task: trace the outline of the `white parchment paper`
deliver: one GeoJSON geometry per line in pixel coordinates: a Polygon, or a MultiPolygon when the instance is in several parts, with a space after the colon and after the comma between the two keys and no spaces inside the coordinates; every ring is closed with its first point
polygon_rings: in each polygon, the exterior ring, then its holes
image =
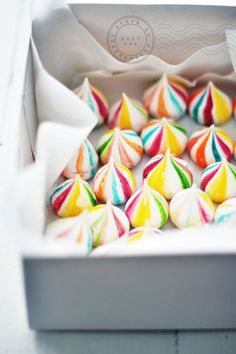
{"type": "MultiPolygon", "coordinates": [[[[87,106],[73,94],[72,89],[82,82],[83,78],[88,76],[91,81],[105,92],[111,104],[119,97],[121,92],[125,91],[129,95],[136,98],[141,98],[143,92],[150,82],[164,72],[173,74],[184,75],[189,81],[185,83],[190,87],[204,83],[210,78],[231,94],[236,93],[236,82],[235,78],[236,64],[236,30],[231,30],[225,33],[223,42],[212,47],[215,51],[215,55],[210,55],[205,47],[199,49],[181,62],[177,64],[171,64],[158,57],[156,52],[141,62],[136,64],[122,63],[113,57],[99,38],[95,38],[88,29],[91,23],[81,24],[79,6],[72,9],[62,1],[44,1],[35,5],[33,20],[33,35],[31,44],[33,62],[34,90],[38,123],[37,143],[35,145],[33,135],[29,129],[30,140],[35,157],[35,163],[20,173],[15,182],[8,192],[7,198],[11,201],[11,208],[4,208],[9,211],[7,219],[14,231],[13,232],[21,243],[23,249],[38,253],[43,249],[44,253],[43,233],[46,221],[50,215],[46,208],[48,191],[57,180],[65,166],[82,142],[89,134],[96,124],[96,118],[87,106]],[[221,46],[221,50],[216,50],[215,46],[221,46]]],[[[143,10],[142,16],[148,21],[153,22],[152,13],[147,5],[143,10]]],[[[205,235],[205,243],[210,236],[207,250],[209,251],[212,240],[213,230],[211,236],[209,230],[201,229],[200,233],[205,235]]],[[[107,14],[104,6],[104,19],[108,20],[111,7],[107,8],[107,14]]],[[[193,251],[200,248],[190,246],[193,251]]],[[[138,11],[134,4],[133,12],[138,11]]],[[[201,242],[200,250],[205,249],[201,242]]],[[[232,237],[228,242],[232,246],[232,237]]],[[[233,131],[231,125],[227,129],[233,131]]],[[[92,136],[97,139],[96,132],[92,136]]],[[[124,14],[126,8],[122,6],[124,14]]],[[[178,238],[182,235],[178,231],[178,238]]],[[[95,25],[96,31],[100,30],[95,25]]],[[[101,26],[101,30],[107,27],[101,26]]],[[[28,113],[27,119],[31,118],[28,113]]]]}

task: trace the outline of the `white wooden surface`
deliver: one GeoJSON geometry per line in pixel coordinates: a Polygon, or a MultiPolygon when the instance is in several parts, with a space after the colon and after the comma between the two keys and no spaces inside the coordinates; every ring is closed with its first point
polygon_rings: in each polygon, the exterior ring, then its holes
{"type": "MultiPolygon", "coordinates": [[[[102,353],[147,354],[151,353],[172,354],[236,354],[236,331],[215,331],[181,332],[176,331],[168,332],[126,332],[112,333],[104,332],[100,333],[92,332],[83,333],[73,332],[33,332],[28,329],[26,320],[20,266],[14,245],[3,226],[0,226],[0,277],[1,281],[0,292],[0,354],[51,354],[68,353],[97,354],[102,353]]],[[[4,155],[6,145],[9,139],[14,139],[14,132],[4,132],[4,121],[6,117],[10,89],[12,85],[17,85],[20,81],[20,76],[23,75],[22,66],[15,68],[15,56],[23,54],[23,49],[17,45],[19,38],[22,34],[20,30],[20,24],[23,17],[23,12],[27,10],[26,4],[28,0],[12,0],[7,2],[0,2],[0,50],[1,54],[0,79],[0,166],[4,166],[3,161],[7,161],[10,157],[4,155]]],[[[4,169],[1,169],[2,178],[0,192],[4,191],[7,179],[4,175],[4,169]]]]}

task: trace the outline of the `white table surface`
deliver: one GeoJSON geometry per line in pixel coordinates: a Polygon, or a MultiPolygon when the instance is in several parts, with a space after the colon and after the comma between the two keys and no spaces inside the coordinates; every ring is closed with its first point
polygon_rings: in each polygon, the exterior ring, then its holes
{"type": "MultiPolygon", "coordinates": [[[[232,354],[236,354],[236,331],[210,331],[180,332],[176,331],[166,332],[50,332],[35,332],[28,329],[25,308],[19,259],[14,245],[5,229],[0,225],[0,277],[1,281],[0,292],[0,354],[44,354],[75,353],[90,354],[109,353],[114,354],[119,353],[152,354],[157,353],[166,354],[232,354]]],[[[12,77],[13,68],[17,45],[17,39],[20,34],[19,27],[19,19],[26,0],[19,1],[13,0],[0,3],[0,45],[1,53],[0,78],[0,137],[4,127],[4,123],[9,87],[17,81],[17,77],[12,77]]],[[[5,140],[0,140],[0,160],[4,152],[5,140]]],[[[4,184],[0,189],[5,190],[4,184]]]]}

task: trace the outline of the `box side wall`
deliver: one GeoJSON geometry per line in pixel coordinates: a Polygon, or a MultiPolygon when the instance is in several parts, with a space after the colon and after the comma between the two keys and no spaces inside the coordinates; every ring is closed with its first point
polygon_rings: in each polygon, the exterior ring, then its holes
{"type": "Polygon", "coordinates": [[[43,259],[24,259],[25,286],[30,327],[34,329],[55,329],[112,330],[125,329],[130,330],[165,329],[236,328],[236,291],[235,278],[236,256],[169,256],[167,257],[116,258],[43,259]]]}

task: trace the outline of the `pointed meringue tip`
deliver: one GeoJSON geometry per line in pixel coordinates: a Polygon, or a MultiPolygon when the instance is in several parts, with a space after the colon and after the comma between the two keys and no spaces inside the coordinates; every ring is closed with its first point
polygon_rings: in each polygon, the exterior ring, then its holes
{"type": "Polygon", "coordinates": [[[106,207],[110,208],[112,205],[111,199],[109,198],[106,203],[106,207]]]}
{"type": "Polygon", "coordinates": [[[167,73],[165,71],[162,75],[162,79],[167,81],[168,77],[167,73]]]}
{"type": "Polygon", "coordinates": [[[75,177],[74,176],[74,180],[77,182],[80,182],[82,180],[81,176],[77,173],[75,177]]]}
{"type": "Polygon", "coordinates": [[[119,134],[121,130],[119,127],[115,127],[114,130],[113,130],[115,135],[119,134]]]}
{"type": "Polygon", "coordinates": [[[167,118],[166,117],[162,117],[161,120],[163,123],[163,124],[167,123],[167,118]]]}
{"type": "Polygon", "coordinates": [[[214,87],[214,83],[210,80],[209,79],[207,86],[210,87],[214,87]]]}
{"type": "Polygon", "coordinates": [[[198,188],[195,182],[194,182],[191,187],[193,191],[197,191],[198,189],[198,188]]]}
{"type": "Polygon", "coordinates": [[[144,225],[143,228],[143,229],[145,233],[148,229],[149,231],[151,227],[150,222],[149,220],[146,220],[144,225]]]}
{"type": "Polygon", "coordinates": [[[228,160],[226,158],[222,158],[221,162],[223,166],[224,165],[228,165],[228,160]]]}
{"type": "Polygon", "coordinates": [[[128,99],[128,95],[127,97],[126,93],[122,92],[122,93],[121,97],[122,95],[122,100],[127,100],[128,99]]]}
{"type": "Polygon", "coordinates": [[[170,157],[171,153],[171,152],[170,148],[168,148],[165,153],[166,158],[167,157],[170,157]]]}
{"type": "Polygon", "coordinates": [[[151,187],[149,185],[147,179],[148,178],[145,178],[143,182],[143,189],[147,189],[151,187]]]}
{"type": "Polygon", "coordinates": [[[115,163],[115,162],[113,158],[114,157],[110,157],[110,158],[107,164],[108,166],[116,164],[115,163]]]}
{"type": "Polygon", "coordinates": [[[78,216],[81,221],[86,222],[88,221],[88,216],[89,212],[88,209],[86,209],[78,216]]]}
{"type": "Polygon", "coordinates": [[[83,80],[83,85],[88,86],[90,85],[90,83],[87,76],[86,78],[85,76],[84,82],[83,80]]]}

